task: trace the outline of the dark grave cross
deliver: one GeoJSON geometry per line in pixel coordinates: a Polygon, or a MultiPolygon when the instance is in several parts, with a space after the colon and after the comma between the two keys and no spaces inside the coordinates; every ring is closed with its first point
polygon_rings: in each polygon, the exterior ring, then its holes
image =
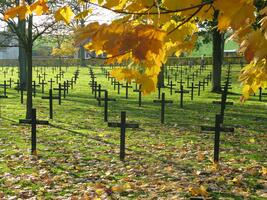
{"type": "Polygon", "coordinates": [[[36,81],[34,81],[32,82],[33,96],[36,97],[36,89],[39,85],[36,84],[36,81]]]}
{"type": "Polygon", "coordinates": [[[8,98],[7,93],[7,86],[8,86],[5,80],[4,83],[5,84],[0,84],[0,87],[3,87],[4,91],[3,89],[3,96],[0,96],[0,98],[8,98]]]}
{"type": "Polygon", "coordinates": [[[97,97],[98,102],[98,106],[101,106],[101,101],[99,100],[98,99],[101,99],[101,92],[103,92],[107,91],[100,88],[102,87],[101,84],[98,84],[97,93],[98,91],[98,97],[97,97]]]}
{"type": "MultiPolygon", "coordinates": [[[[48,74],[47,75],[45,71],[44,70],[43,77],[44,82],[46,79],[46,77],[48,74]]],[[[45,68],[44,67],[44,69],[45,69],[45,68]]]]}
{"type": "Polygon", "coordinates": [[[221,106],[220,116],[222,117],[221,122],[222,124],[224,121],[224,117],[226,106],[227,105],[232,105],[235,103],[231,102],[227,102],[227,88],[225,85],[223,92],[222,91],[221,101],[214,101],[211,103],[216,104],[220,104],[221,106]]]}
{"type": "Polygon", "coordinates": [[[179,91],[175,91],[175,93],[179,93],[180,95],[180,108],[183,108],[184,94],[189,93],[189,91],[188,90],[184,90],[184,88],[182,84],[180,86],[180,90],[179,91]]]}
{"type": "Polygon", "coordinates": [[[63,96],[65,100],[66,97],[66,95],[68,88],[65,80],[63,84],[63,90],[62,88],[63,92],[63,96]]]}
{"type": "Polygon", "coordinates": [[[110,98],[108,98],[108,92],[106,89],[104,92],[104,98],[98,97],[97,100],[100,101],[104,101],[104,121],[107,122],[108,120],[108,102],[111,101],[116,101],[116,99],[110,98]]]}
{"type": "Polygon", "coordinates": [[[91,81],[89,84],[89,85],[91,88],[92,94],[94,94],[95,89],[95,85],[97,85],[97,81],[91,81]]]}
{"type": "Polygon", "coordinates": [[[168,75],[167,80],[167,85],[171,84],[170,83],[171,77],[172,76],[168,75]]]}
{"type": "Polygon", "coordinates": [[[15,89],[17,90],[18,94],[21,88],[19,79],[17,79],[17,82],[13,83],[16,85],[15,89]]]}
{"type": "Polygon", "coordinates": [[[194,82],[196,77],[197,77],[196,73],[194,71],[191,76],[192,78],[193,83],[194,82]]]}
{"type": "Polygon", "coordinates": [[[41,83],[41,79],[42,77],[39,73],[38,78],[38,83],[40,84],[41,83]]]}
{"type": "Polygon", "coordinates": [[[48,99],[49,101],[49,109],[50,119],[53,119],[53,99],[58,99],[61,97],[57,96],[53,96],[53,94],[52,89],[49,89],[49,96],[43,96],[42,99],[48,99]]]}
{"type": "Polygon", "coordinates": [[[38,68],[34,71],[36,71],[36,77],[38,77],[39,73],[39,68],[38,68]]]}
{"type": "Polygon", "coordinates": [[[224,127],[221,126],[222,123],[221,122],[222,116],[220,115],[216,115],[215,123],[215,127],[213,127],[201,126],[201,130],[209,132],[209,131],[213,131],[215,132],[214,143],[214,163],[218,163],[219,161],[220,142],[220,133],[223,132],[229,132],[233,133],[234,132],[234,128],[224,127]]]}
{"type": "Polygon", "coordinates": [[[170,84],[167,85],[169,86],[165,87],[170,89],[170,95],[174,94],[173,93],[174,86],[176,86],[176,84],[173,84],[173,81],[170,81],[170,84]]]}
{"type": "Polygon", "coordinates": [[[8,72],[6,70],[2,73],[4,74],[4,77],[5,79],[8,72]]]}
{"type": "Polygon", "coordinates": [[[73,76],[69,82],[70,82],[70,86],[72,90],[74,87],[74,79],[73,76]]]}
{"type": "Polygon", "coordinates": [[[41,86],[41,91],[43,95],[44,93],[45,85],[47,85],[47,82],[46,84],[44,79],[43,78],[40,84],[41,86]]]}
{"type": "Polygon", "coordinates": [[[9,88],[13,87],[12,86],[13,81],[14,82],[11,77],[7,82],[9,83],[9,88]]]}
{"type": "Polygon", "coordinates": [[[29,119],[19,120],[19,123],[22,124],[31,124],[31,153],[34,155],[38,154],[37,153],[37,147],[36,149],[37,144],[37,140],[36,129],[37,125],[49,125],[49,122],[47,121],[41,120],[37,120],[36,115],[36,109],[32,109],[32,112],[31,119],[29,119]]]}
{"type": "Polygon", "coordinates": [[[132,91],[134,92],[138,92],[138,103],[140,108],[142,105],[142,96],[141,85],[139,85],[139,89],[135,88],[136,89],[132,91]]]}
{"type": "Polygon", "coordinates": [[[187,87],[189,87],[190,80],[192,80],[192,79],[188,74],[186,79],[187,81],[187,87]]]}
{"type": "Polygon", "coordinates": [[[126,97],[125,95],[126,99],[128,99],[129,93],[129,88],[132,88],[132,86],[129,86],[129,83],[127,81],[125,87],[123,84],[122,87],[126,89],[126,97]]]}
{"type": "Polygon", "coordinates": [[[59,82],[60,77],[61,75],[60,74],[56,74],[55,79],[56,77],[56,84],[60,83],[59,82]]]}
{"type": "Polygon", "coordinates": [[[53,89],[53,84],[55,81],[54,82],[52,78],[48,81],[50,84],[50,89],[53,89]]]}
{"type": "Polygon", "coordinates": [[[139,128],[139,124],[130,124],[126,122],[126,113],[127,112],[123,111],[121,113],[121,122],[119,123],[114,123],[112,122],[108,123],[108,127],[120,128],[120,160],[123,161],[125,160],[125,146],[126,128],[139,128]]]}
{"type": "Polygon", "coordinates": [[[165,93],[162,93],[162,99],[160,100],[155,100],[152,102],[157,103],[161,103],[161,123],[164,124],[165,120],[165,107],[167,103],[173,103],[173,101],[171,100],[166,100],[165,97],[165,93]]]}
{"type": "Polygon", "coordinates": [[[194,96],[194,89],[198,89],[198,87],[196,86],[194,86],[194,82],[192,82],[190,87],[186,87],[191,89],[191,100],[193,100],[194,96]]]}
{"type": "Polygon", "coordinates": [[[180,86],[184,84],[185,82],[184,83],[183,79],[179,79],[181,80],[176,82],[179,84],[180,84],[180,86]]]}
{"type": "Polygon", "coordinates": [[[62,90],[63,90],[60,82],[58,85],[58,88],[54,88],[53,90],[57,90],[58,91],[58,95],[59,99],[58,97],[59,102],[58,102],[60,106],[61,104],[62,94],[62,90]]]}
{"type": "Polygon", "coordinates": [[[11,71],[11,75],[13,78],[14,72],[14,68],[12,68],[11,71]]]}

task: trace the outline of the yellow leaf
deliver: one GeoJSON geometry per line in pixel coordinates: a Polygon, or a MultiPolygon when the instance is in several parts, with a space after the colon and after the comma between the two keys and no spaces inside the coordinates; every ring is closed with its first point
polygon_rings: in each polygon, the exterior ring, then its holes
{"type": "Polygon", "coordinates": [[[267,175],[267,168],[266,167],[262,167],[261,171],[260,171],[262,175],[267,175]]]}
{"type": "Polygon", "coordinates": [[[74,15],[73,11],[72,10],[69,6],[65,6],[61,8],[56,11],[54,16],[55,16],[56,21],[63,21],[67,24],[69,24],[71,20],[74,15]]]}
{"type": "Polygon", "coordinates": [[[250,138],[249,141],[251,143],[255,143],[255,139],[254,138],[250,138]]]}
{"type": "Polygon", "coordinates": [[[202,185],[198,188],[194,187],[190,187],[189,190],[193,196],[201,196],[208,197],[209,195],[209,193],[208,193],[206,188],[202,185]]]}
{"type": "Polygon", "coordinates": [[[20,20],[25,20],[26,16],[27,15],[31,13],[30,7],[27,5],[23,5],[25,6],[19,6],[12,8],[8,9],[4,14],[4,20],[7,20],[11,18],[12,19],[16,17],[17,16],[18,16],[20,20]]]}
{"type": "Polygon", "coordinates": [[[43,14],[48,12],[49,11],[49,7],[47,5],[47,0],[39,0],[35,2],[31,5],[30,4],[30,8],[31,12],[34,12],[39,16],[43,14]]]}

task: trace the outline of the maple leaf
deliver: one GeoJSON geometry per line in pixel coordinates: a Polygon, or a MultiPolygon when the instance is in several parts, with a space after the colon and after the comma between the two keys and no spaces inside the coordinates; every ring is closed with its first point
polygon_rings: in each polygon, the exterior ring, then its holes
{"type": "Polygon", "coordinates": [[[47,5],[47,0],[39,0],[30,5],[30,8],[31,12],[35,12],[38,16],[43,15],[43,14],[48,12],[49,11],[49,7],[47,5]]]}
{"type": "Polygon", "coordinates": [[[8,9],[4,14],[4,20],[7,20],[11,18],[11,19],[16,17],[17,16],[18,16],[20,20],[25,20],[26,16],[31,13],[30,7],[27,5],[22,5],[24,6],[19,6],[8,9]]]}
{"type": "Polygon", "coordinates": [[[213,4],[215,10],[219,10],[218,24],[218,28],[220,31],[224,31],[228,29],[230,27],[235,30],[237,30],[249,21],[251,23],[255,22],[255,18],[254,11],[255,13],[256,9],[254,6],[254,1],[252,0],[215,0],[213,4]]]}
{"type": "Polygon", "coordinates": [[[57,22],[58,21],[63,21],[67,24],[69,24],[71,20],[74,15],[73,11],[72,10],[69,6],[65,6],[61,8],[60,8],[55,12],[54,16],[57,22]]]}
{"type": "Polygon", "coordinates": [[[209,196],[209,193],[208,193],[206,188],[202,185],[198,188],[194,187],[190,187],[189,190],[193,196],[200,196],[198,195],[202,196],[207,197],[209,196]]]}

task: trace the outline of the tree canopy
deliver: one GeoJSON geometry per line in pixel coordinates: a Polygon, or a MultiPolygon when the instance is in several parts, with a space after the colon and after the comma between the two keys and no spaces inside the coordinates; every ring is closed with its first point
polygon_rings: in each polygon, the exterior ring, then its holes
{"type": "Polygon", "coordinates": [[[142,89],[143,93],[149,93],[155,90],[157,82],[157,77],[160,71],[162,64],[166,63],[169,56],[174,54],[178,56],[183,52],[190,52],[194,49],[200,27],[199,24],[211,21],[218,20],[217,28],[220,32],[224,32],[230,29],[234,32],[231,38],[240,44],[240,51],[245,57],[249,63],[241,72],[240,79],[244,85],[242,101],[247,99],[251,93],[256,92],[260,87],[267,88],[267,63],[266,65],[267,53],[266,49],[267,41],[267,8],[265,4],[256,5],[257,1],[249,0],[175,0],[82,0],[74,1],[81,5],[89,5],[88,9],[84,9],[77,13],[74,8],[63,2],[59,8],[55,9],[49,1],[45,0],[38,0],[31,3],[22,0],[19,5],[6,10],[4,17],[5,21],[17,17],[22,21],[32,14],[41,15],[53,14],[56,21],[63,21],[68,25],[72,21],[83,19],[92,13],[92,9],[100,7],[121,15],[119,18],[115,19],[109,24],[101,24],[97,22],[90,23],[83,27],[80,27],[75,30],[76,46],[84,45],[86,49],[93,50],[98,54],[105,52],[107,55],[107,63],[117,64],[124,63],[129,64],[124,68],[115,68],[111,74],[120,80],[133,80],[142,85],[142,89]]]}

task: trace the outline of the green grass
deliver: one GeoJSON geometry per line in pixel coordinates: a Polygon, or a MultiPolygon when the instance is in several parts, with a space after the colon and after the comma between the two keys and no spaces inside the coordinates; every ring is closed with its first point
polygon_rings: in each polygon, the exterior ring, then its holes
{"type": "MultiPolygon", "coordinates": [[[[101,72],[99,66],[93,69],[101,86],[109,91],[109,96],[118,101],[109,103],[109,121],[118,122],[121,110],[127,110],[127,121],[141,124],[139,129],[127,129],[127,154],[125,163],[119,161],[119,128],[108,128],[107,124],[103,122],[103,107],[98,107],[88,85],[89,77],[87,68],[80,68],[80,76],[74,90],[71,90],[60,106],[54,100],[54,120],[50,120],[50,126],[38,126],[38,157],[30,156],[30,127],[26,125],[19,125],[17,121],[25,116],[25,105],[21,105],[19,95],[13,88],[8,90],[9,99],[1,99],[0,140],[0,194],[6,198],[13,196],[23,198],[35,196],[39,199],[67,199],[73,197],[84,197],[118,199],[188,199],[191,195],[188,188],[203,185],[207,188],[212,199],[265,199],[262,193],[266,186],[264,182],[265,178],[260,171],[262,166],[267,167],[266,154],[267,147],[266,102],[257,102],[258,97],[253,97],[243,105],[239,101],[241,88],[237,80],[239,67],[235,66],[233,70],[233,92],[238,94],[229,96],[229,100],[234,101],[234,106],[228,106],[226,110],[225,122],[227,126],[235,127],[235,133],[221,133],[221,165],[218,171],[211,170],[212,165],[211,161],[213,154],[213,134],[200,132],[200,125],[213,125],[215,116],[220,110],[219,105],[214,105],[210,103],[220,98],[219,94],[210,93],[210,87],[192,102],[187,94],[185,98],[185,109],[179,109],[178,94],[170,96],[168,90],[165,91],[168,99],[174,100],[174,104],[168,104],[166,110],[166,124],[160,125],[160,106],[151,102],[158,97],[156,93],[143,97],[143,107],[138,108],[138,94],[130,92],[130,97],[126,101],[124,90],[119,96],[101,72]],[[118,185],[125,188],[119,193],[113,188],[118,185]],[[240,176],[240,183],[235,183],[231,180],[240,176]],[[223,181],[217,178],[224,177],[223,181]]],[[[42,95],[39,89],[37,96],[34,100],[34,106],[37,110],[38,119],[48,119],[48,101],[40,99],[42,95]]],[[[70,67],[63,78],[70,79],[77,67],[70,67]]],[[[54,76],[51,69],[47,69],[50,77],[54,76]]],[[[207,75],[208,69],[199,79],[207,75]]],[[[0,75],[0,81],[4,77],[0,75]]],[[[46,87],[46,95],[49,93],[46,87]]]]}

